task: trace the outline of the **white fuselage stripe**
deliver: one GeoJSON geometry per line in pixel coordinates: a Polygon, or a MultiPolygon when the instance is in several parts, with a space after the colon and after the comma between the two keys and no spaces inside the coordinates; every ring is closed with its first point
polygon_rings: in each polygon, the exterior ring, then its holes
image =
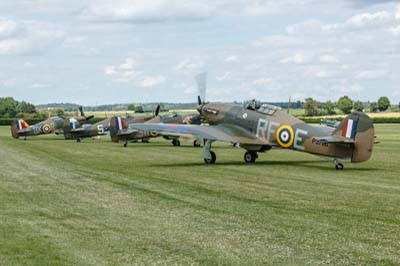
{"type": "Polygon", "coordinates": [[[346,132],[346,138],[351,138],[353,125],[353,121],[354,120],[350,119],[349,118],[346,132]]]}

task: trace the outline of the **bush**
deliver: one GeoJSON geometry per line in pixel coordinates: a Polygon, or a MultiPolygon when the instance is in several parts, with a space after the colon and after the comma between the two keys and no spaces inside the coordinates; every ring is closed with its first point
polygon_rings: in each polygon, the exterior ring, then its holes
{"type": "Polygon", "coordinates": [[[383,96],[378,99],[378,107],[379,111],[386,111],[390,106],[390,101],[387,96],[383,96]]]}
{"type": "Polygon", "coordinates": [[[344,96],[340,98],[337,103],[338,108],[345,114],[349,114],[353,108],[353,102],[348,96],[344,96]]]}

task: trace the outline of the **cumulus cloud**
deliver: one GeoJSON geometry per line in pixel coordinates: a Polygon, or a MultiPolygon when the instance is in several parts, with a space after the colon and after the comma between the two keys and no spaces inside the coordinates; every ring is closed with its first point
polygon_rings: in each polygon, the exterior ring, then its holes
{"type": "Polygon", "coordinates": [[[286,57],[280,60],[281,63],[288,63],[301,64],[305,63],[306,59],[305,55],[302,53],[297,53],[292,56],[286,57]]]}
{"type": "Polygon", "coordinates": [[[16,22],[12,20],[8,19],[4,19],[0,18],[0,40],[5,39],[12,37],[16,35],[24,29],[16,22]]]}
{"type": "Polygon", "coordinates": [[[356,78],[359,79],[372,79],[381,78],[386,76],[386,72],[381,70],[361,70],[363,71],[358,71],[356,74],[356,78]]]}
{"type": "Polygon", "coordinates": [[[107,76],[110,76],[113,80],[113,81],[125,83],[126,82],[132,82],[143,72],[138,69],[138,65],[134,58],[127,58],[121,64],[116,66],[112,65],[108,66],[105,67],[104,72],[107,76]]]}
{"type": "Polygon", "coordinates": [[[320,62],[325,63],[337,63],[338,61],[338,60],[335,56],[326,54],[327,55],[321,55],[319,58],[320,62]]]}
{"type": "Polygon", "coordinates": [[[163,76],[155,76],[153,77],[146,77],[138,83],[140,87],[144,87],[144,88],[157,86],[158,85],[164,82],[167,79],[163,76]]]}
{"type": "Polygon", "coordinates": [[[104,75],[111,77],[113,81],[123,83],[132,83],[139,87],[147,88],[156,86],[164,82],[166,79],[163,75],[153,76],[144,76],[144,71],[140,69],[137,61],[133,58],[126,58],[121,64],[117,65],[109,65],[104,68],[104,75]]]}
{"type": "Polygon", "coordinates": [[[143,1],[141,0],[119,0],[117,1],[98,1],[94,2],[83,11],[81,15],[83,19],[95,21],[116,22],[149,23],[171,21],[190,21],[201,20],[210,16],[213,10],[208,4],[197,1],[162,0],[143,1]]]}
{"type": "Polygon", "coordinates": [[[228,63],[233,62],[239,61],[238,60],[238,56],[234,55],[232,55],[227,57],[223,60],[228,63]]]}
{"type": "Polygon", "coordinates": [[[0,19],[0,55],[14,55],[32,53],[41,52],[53,45],[61,43],[65,33],[56,26],[52,24],[35,21],[21,21],[0,19]]]}

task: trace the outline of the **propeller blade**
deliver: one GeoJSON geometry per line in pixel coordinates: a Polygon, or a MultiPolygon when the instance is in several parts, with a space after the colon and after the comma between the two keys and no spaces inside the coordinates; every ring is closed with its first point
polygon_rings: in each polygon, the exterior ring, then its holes
{"type": "Polygon", "coordinates": [[[80,115],[83,117],[86,116],[84,114],[83,107],[84,106],[79,106],[80,115]]]}
{"type": "Polygon", "coordinates": [[[157,106],[155,113],[156,118],[158,115],[159,115],[161,106],[159,105],[161,104],[157,105],[157,106]]]}
{"type": "Polygon", "coordinates": [[[199,106],[202,105],[202,102],[200,94],[198,97],[198,104],[199,106]]]}
{"type": "Polygon", "coordinates": [[[94,118],[94,115],[92,115],[84,118],[86,118],[86,122],[87,121],[91,119],[94,118]]]}
{"type": "Polygon", "coordinates": [[[200,103],[201,99],[203,104],[206,100],[207,81],[207,72],[203,72],[203,73],[198,74],[195,78],[198,88],[200,102],[199,100],[200,103]]]}

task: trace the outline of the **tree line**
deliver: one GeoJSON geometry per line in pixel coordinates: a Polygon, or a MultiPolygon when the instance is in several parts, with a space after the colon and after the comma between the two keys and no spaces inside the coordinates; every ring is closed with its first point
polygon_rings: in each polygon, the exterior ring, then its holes
{"type": "Polygon", "coordinates": [[[333,115],[337,114],[337,109],[341,111],[342,113],[347,114],[351,113],[351,111],[368,111],[373,113],[378,111],[382,112],[387,110],[391,105],[390,100],[385,96],[380,97],[377,102],[372,102],[364,103],[360,101],[353,101],[349,96],[344,96],[339,98],[337,102],[328,101],[324,103],[321,103],[314,99],[310,97],[310,98],[305,99],[304,106],[305,112],[305,116],[333,115]]]}
{"type": "Polygon", "coordinates": [[[20,102],[11,97],[7,97],[3,98],[0,98],[0,117],[9,118],[21,117],[25,114],[36,114],[36,108],[33,104],[22,101],[20,102]]]}

